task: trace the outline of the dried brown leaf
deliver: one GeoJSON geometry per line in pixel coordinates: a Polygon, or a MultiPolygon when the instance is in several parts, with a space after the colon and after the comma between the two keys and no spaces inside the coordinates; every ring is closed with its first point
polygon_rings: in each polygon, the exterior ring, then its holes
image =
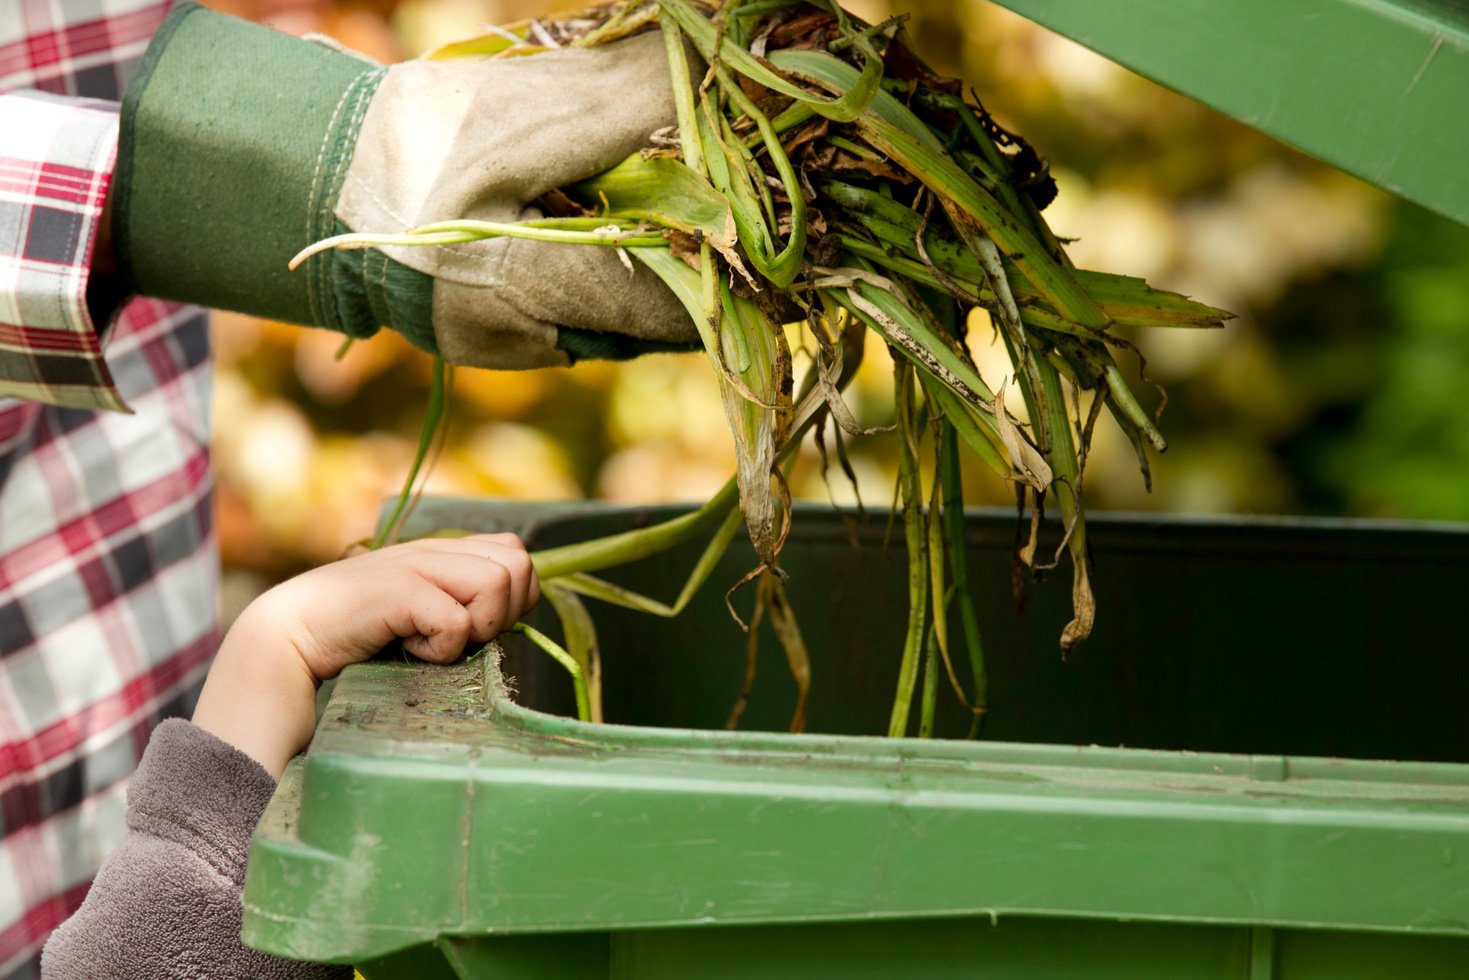
{"type": "Polygon", "coordinates": [[[1002,397],[997,397],[994,402],[994,415],[999,436],[1022,480],[1039,492],[1044,492],[1054,479],[1052,469],[1041,454],[1021,433],[1005,405],[1002,397]]]}
{"type": "Polygon", "coordinates": [[[843,151],[837,151],[826,168],[836,172],[859,172],[905,184],[913,183],[914,179],[908,172],[881,160],[865,158],[843,151]]]}

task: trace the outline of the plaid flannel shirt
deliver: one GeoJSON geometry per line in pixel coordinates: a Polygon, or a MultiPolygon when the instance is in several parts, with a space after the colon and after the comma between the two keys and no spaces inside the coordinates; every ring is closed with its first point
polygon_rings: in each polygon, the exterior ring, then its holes
{"type": "Polygon", "coordinates": [[[169,0],[0,0],[0,977],[31,977],[45,936],[78,906],[104,856],[122,835],[125,784],[160,719],[188,711],[216,645],[217,552],[211,524],[211,476],[207,449],[210,365],[205,318],[195,310],[148,300],[132,301],[111,324],[92,324],[85,300],[89,261],[116,149],[117,99],[129,71],[168,9],[169,0]]]}

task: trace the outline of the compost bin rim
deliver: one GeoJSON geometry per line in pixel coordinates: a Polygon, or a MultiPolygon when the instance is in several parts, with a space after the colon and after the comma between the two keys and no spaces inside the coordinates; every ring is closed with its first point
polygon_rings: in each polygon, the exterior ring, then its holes
{"type": "Polygon", "coordinates": [[[1048,782],[1092,783],[1084,773],[1106,773],[1113,788],[1125,785],[1162,790],[1216,792],[1194,782],[1243,787],[1245,796],[1307,800],[1361,796],[1368,786],[1375,805],[1395,801],[1463,806],[1469,799],[1469,764],[1296,755],[1213,752],[1033,742],[903,738],[869,735],[800,734],[583,722],[521,705],[505,687],[495,654],[448,666],[381,662],[353,665],[342,672],[346,688],[369,687],[385,677],[405,673],[424,686],[413,690],[412,704],[396,703],[390,710],[363,715],[354,704],[325,713],[309,757],[344,762],[354,758],[389,767],[454,767],[486,751],[508,750],[542,762],[593,759],[683,759],[696,766],[715,764],[727,770],[773,763],[783,769],[811,766],[833,773],[953,766],[994,771],[1043,768],[1058,774],[1048,782]],[[337,746],[333,732],[338,728],[401,745],[437,745],[436,754],[375,759],[360,752],[360,747],[337,746]],[[457,714],[429,713],[437,687],[455,688],[470,671],[482,680],[474,708],[457,714]],[[421,735],[403,721],[417,716],[430,723],[433,730],[421,735]],[[444,735],[462,739],[445,745],[444,735]]]}

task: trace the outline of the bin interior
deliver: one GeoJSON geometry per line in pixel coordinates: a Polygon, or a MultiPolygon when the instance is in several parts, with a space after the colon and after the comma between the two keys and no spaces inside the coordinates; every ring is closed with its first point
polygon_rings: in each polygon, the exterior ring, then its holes
{"type": "MultiPolygon", "coordinates": [[[[1303,520],[1181,520],[1099,515],[1089,521],[1098,609],[1095,634],[1064,658],[1056,642],[1070,612],[1070,568],[1065,564],[1040,583],[1030,582],[1018,606],[1012,588],[1014,513],[974,513],[968,520],[968,561],[983,634],[990,700],[982,738],[1009,741],[1421,761],[1469,762],[1469,676],[1458,606],[1469,583],[1469,528],[1303,520]]],[[[835,734],[885,733],[901,651],[906,603],[906,569],[900,526],[888,543],[886,517],[807,507],[798,512],[782,563],[811,658],[813,679],[807,731],[835,734]]],[[[605,720],[616,723],[701,728],[723,728],[743,681],[747,638],[726,611],[724,591],[755,564],[749,546],[740,540],[684,615],[667,621],[589,600],[602,648],[605,720]]],[[[756,677],[740,729],[778,731],[787,728],[797,695],[781,649],[767,626],[761,630],[756,677]]],[[[668,518],[678,510],[599,509],[541,518],[526,533],[532,548],[570,543],[668,518]]],[[[569,681],[543,654],[514,639],[504,664],[522,702],[540,710],[573,714],[569,681]]],[[[668,602],[676,596],[703,545],[698,544],[605,573],[605,577],[668,602]]],[[[971,718],[945,682],[939,690],[939,734],[963,738],[971,718]]],[[[967,690],[973,689],[957,622],[953,624],[955,667],[967,690]]],[[[440,526],[473,527],[475,513],[439,513],[440,526]]],[[[533,617],[538,626],[558,636],[560,627],[546,604],[533,617]]],[[[748,619],[754,591],[746,587],[733,600],[748,619]]],[[[419,519],[435,521],[432,505],[419,519]]]]}

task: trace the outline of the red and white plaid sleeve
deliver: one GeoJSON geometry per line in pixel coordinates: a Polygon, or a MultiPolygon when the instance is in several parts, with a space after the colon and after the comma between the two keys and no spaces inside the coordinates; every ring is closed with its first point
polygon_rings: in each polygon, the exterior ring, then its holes
{"type": "Polygon", "coordinates": [[[32,90],[0,91],[0,196],[0,394],[66,406],[125,410],[102,352],[99,336],[87,309],[88,268],[116,152],[118,119],[116,103],[59,96],[32,90]]]}
{"type": "Polygon", "coordinates": [[[169,6],[168,0],[0,0],[0,106],[0,392],[24,397],[0,397],[0,979],[36,977],[37,955],[49,932],[77,908],[103,858],[122,834],[126,783],[158,721],[188,712],[217,643],[216,597],[218,576],[208,451],[210,362],[206,321],[198,310],[142,299],[124,308],[99,347],[84,301],[89,256],[115,141],[115,100],[169,6]],[[133,413],[105,410],[127,404],[133,413]]]}

